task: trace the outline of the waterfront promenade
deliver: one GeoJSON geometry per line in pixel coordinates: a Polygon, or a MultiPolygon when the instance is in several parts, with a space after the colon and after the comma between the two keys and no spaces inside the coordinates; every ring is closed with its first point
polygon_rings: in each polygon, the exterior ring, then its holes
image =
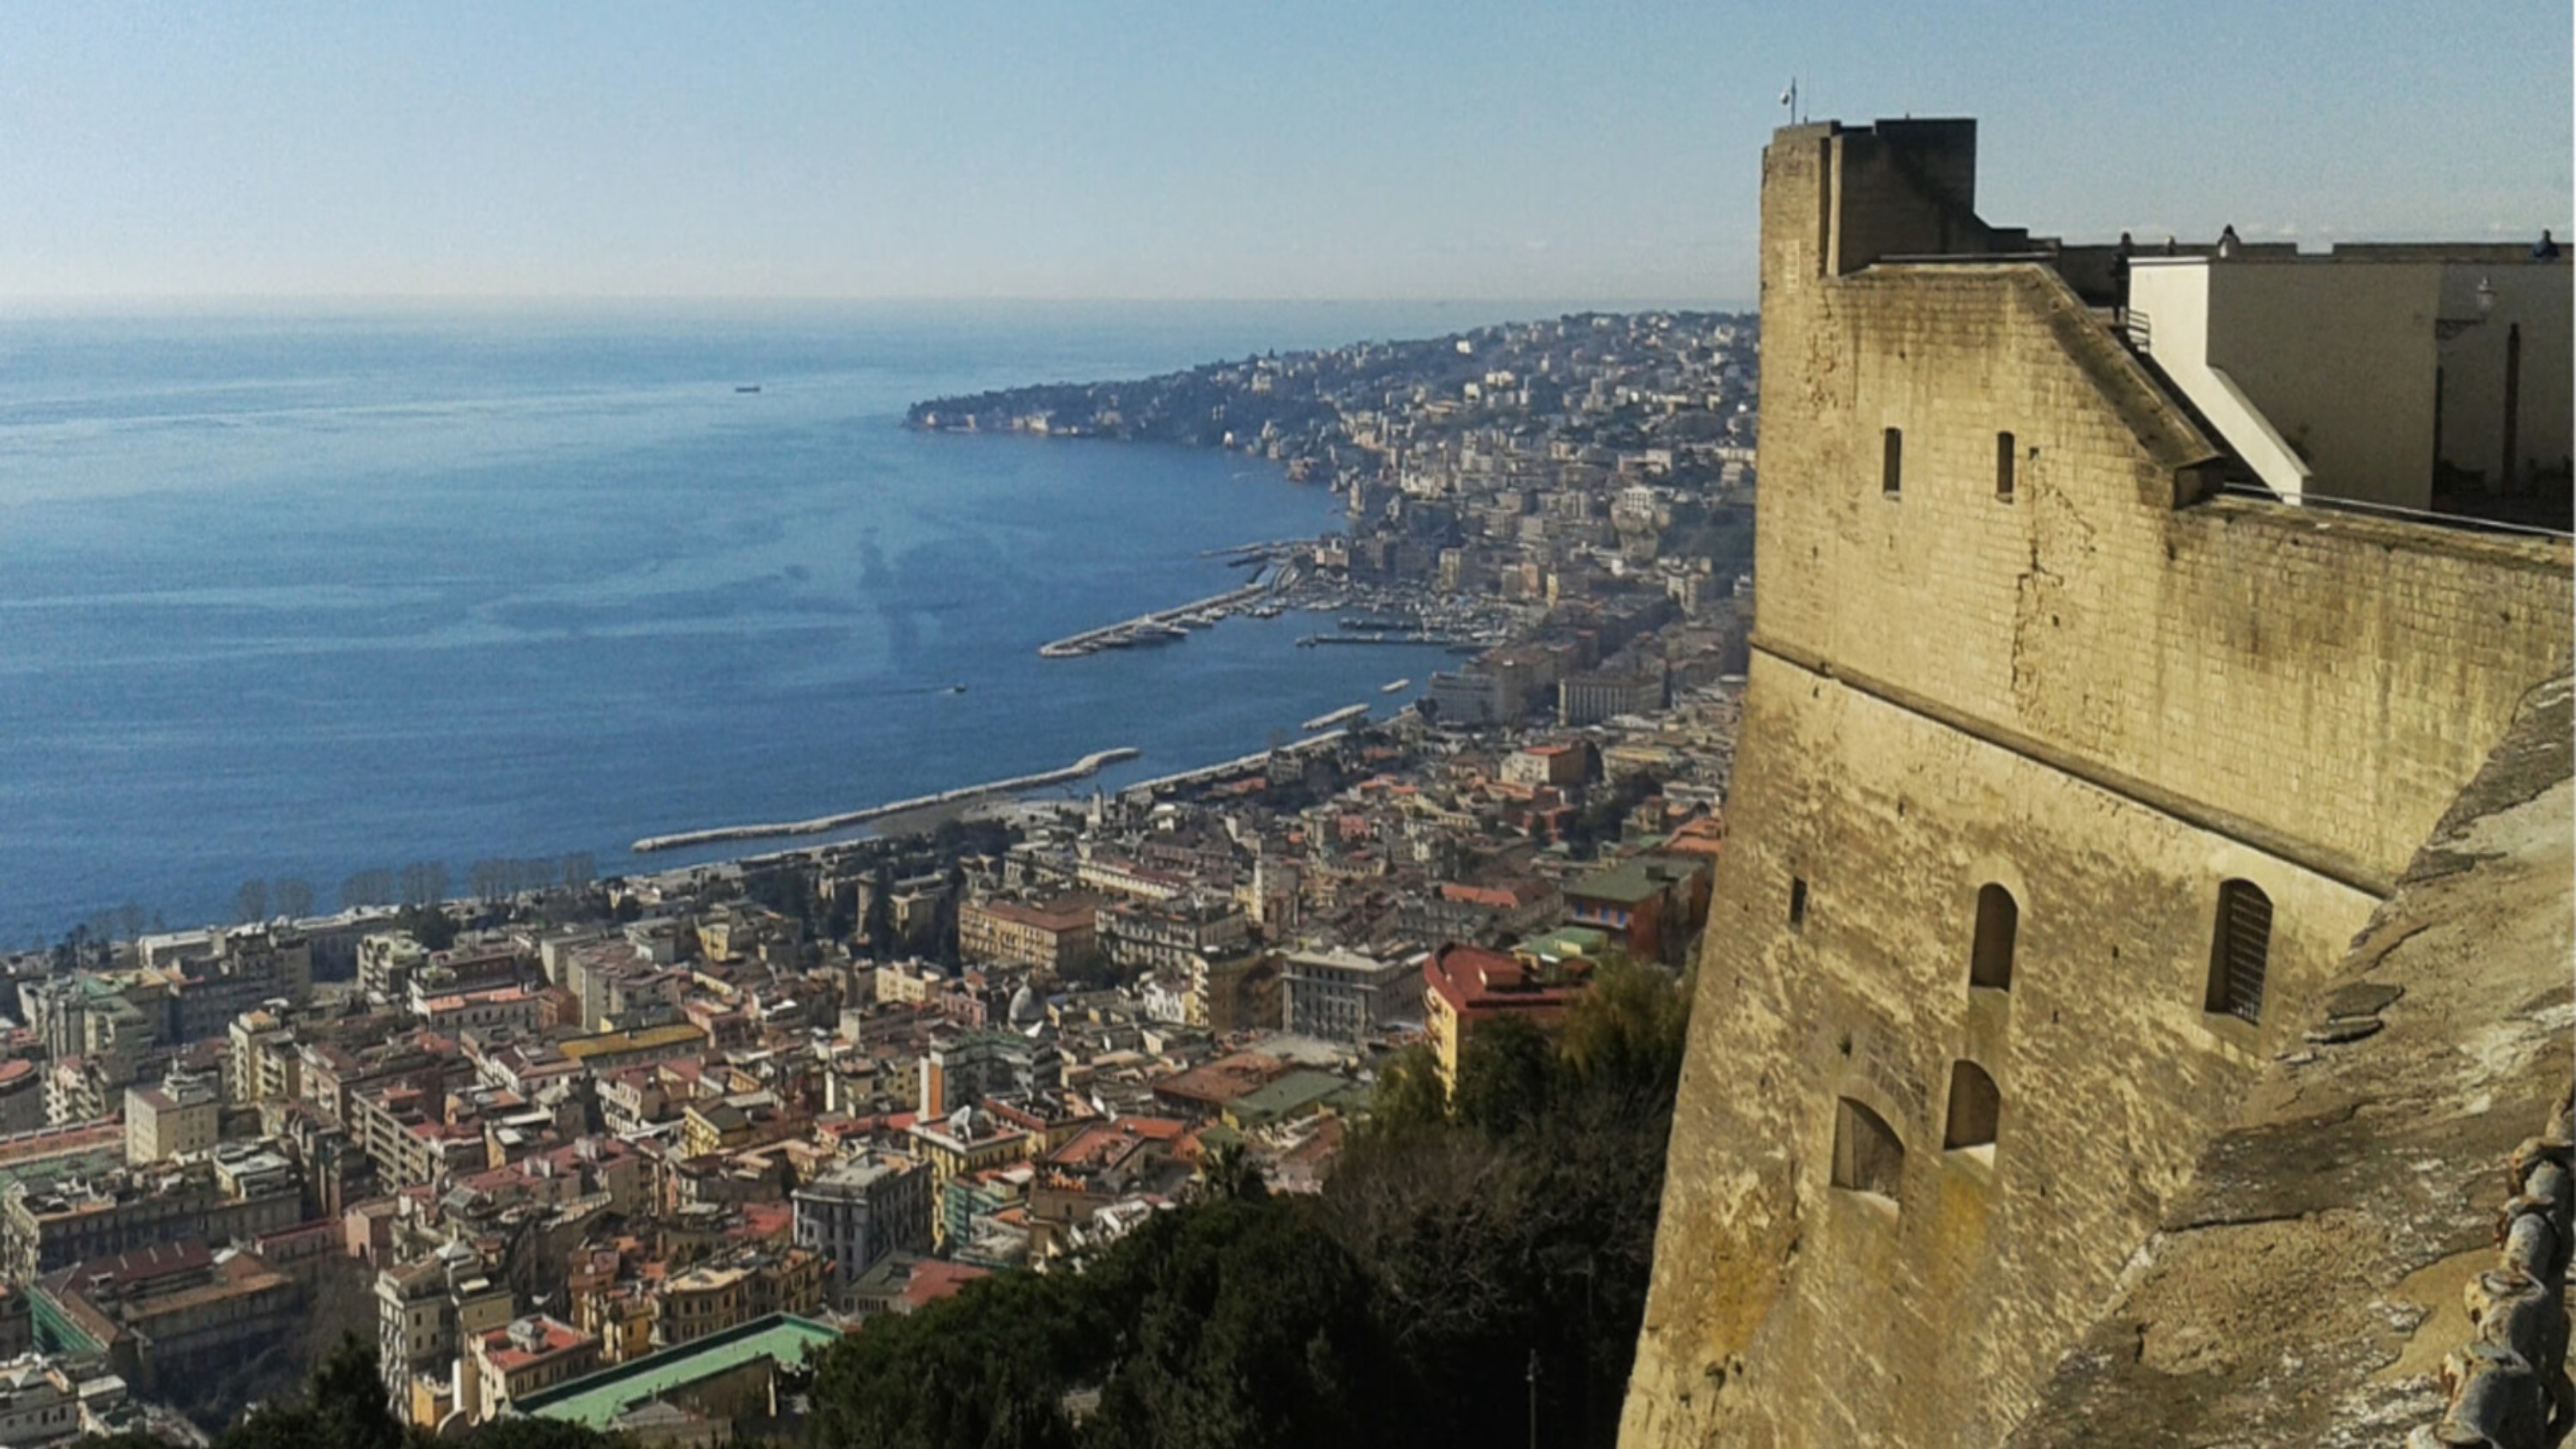
{"type": "Polygon", "coordinates": [[[1106,766],[1139,757],[1141,751],[1132,747],[1120,747],[1089,753],[1069,766],[799,821],[723,826],[644,837],[629,847],[637,854],[720,842],[825,833],[899,814],[1064,783],[1091,776],[1106,766]]]}

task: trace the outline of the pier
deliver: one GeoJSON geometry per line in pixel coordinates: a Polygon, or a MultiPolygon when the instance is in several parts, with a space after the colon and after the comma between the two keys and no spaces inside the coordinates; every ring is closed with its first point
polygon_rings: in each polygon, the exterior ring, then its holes
{"type": "Polygon", "coordinates": [[[1315,546],[1315,540],[1311,538],[1284,539],[1241,544],[1223,548],[1201,550],[1198,556],[1202,558],[1225,558],[1231,563],[1240,563],[1253,558],[1268,558],[1315,546]]]}
{"type": "Polygon", "coordinates": [[[1140,757],[1141,751],[1130,746],[1088,753],[1070,766],[800,821],[726,826],[645,837],[634,842],[629,849],[638,854],[710,843],[824,833],[907,812],[1050,786],[1091,776],[1108,765],[1140,757]]]}
{"type": "Polygon", "coordinates": [[[1270,586],[1258,581],[1216,595],[1061,639],[1041,646],[1037,653],[1044,658],[1076,657],[1104,649],[1170,641],[1181,636],[1196,616],[1219,610],[1230,610],[1266,594],[1270,586]]]}
{"type": "Polygon", "coordinates": [[[1451,634],[1435,632],[1408,632],[1404,633],[1332,633],[1306,635],[1297,640],[1298,647],[1314,647],[1322,645],[1428,645],[1446,648],[1456,652],[1480,652],[1484,646],[1451,634]]]}

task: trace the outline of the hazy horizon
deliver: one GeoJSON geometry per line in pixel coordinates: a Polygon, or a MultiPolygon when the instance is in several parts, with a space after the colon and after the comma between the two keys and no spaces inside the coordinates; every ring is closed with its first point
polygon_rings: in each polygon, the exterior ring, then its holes
{"type": "Polygon", "coordinates": [[[2210,237],[2231,222],[2249,239],[2516,239],[2568,224],[2571,200],[2568,8],[2517,4],[2237,7],[2210,0],[2114,7],[1849,5],[1796,14],[1743,4],[1633,6],[1612,17],[1511,0],[1468,14],[1327,2],[1284,13],[1135,2],[1081,10],[973,3],[929,14],[651,4],[346,11],[313,4],[0,10],[0,187],[20,203],[0,241],[0,296],[36,300],[1346,300],[1705,299],[1734,307],[1752,299],[1758,154],[1797,75],[1809,117],[1972,115],[1982,123],[1980,206],[1991,221],[2069,237],[2210,237]]]}

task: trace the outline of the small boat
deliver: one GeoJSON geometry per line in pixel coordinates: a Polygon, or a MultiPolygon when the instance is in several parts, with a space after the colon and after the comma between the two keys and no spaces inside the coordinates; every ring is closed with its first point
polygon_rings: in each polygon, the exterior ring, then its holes
{"type": "Polygon", "coordinates": [[[737,385],[733,390],[738,394],[758,394],[762,390],[760,385],[754,384],[752,385],[737,385]]]}
{"type": "Polygon", "coordinates": [[[1409,687],[1411,683],[1410,678],[1400,678],[1381,687],[1381,693],[1390,695],[1398,693],[1409,687]]]}
{"type": "Polygon", "coordinates": [[[962,683],[957,683],[946,688],[943,693],[950,695],[961,695],[967,692],[968,686],[962,683]]]}

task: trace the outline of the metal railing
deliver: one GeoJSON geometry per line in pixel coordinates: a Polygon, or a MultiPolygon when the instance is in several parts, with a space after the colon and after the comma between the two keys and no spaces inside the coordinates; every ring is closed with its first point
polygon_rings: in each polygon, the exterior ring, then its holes
{"type": "Polygon", "coordinates": [[[2306,491],[2295,499],[2286,499],[2260,484],[2229,482],[2220,484],[2219,493],[2293,506],[2313,506],[2336,511],[2395,518],[2401,520],[2558,539],[2576,539],[2576,533],[2542,526],[2487,518],[2476,515],[2411,508],[2405,506],[2306,491]]]}

